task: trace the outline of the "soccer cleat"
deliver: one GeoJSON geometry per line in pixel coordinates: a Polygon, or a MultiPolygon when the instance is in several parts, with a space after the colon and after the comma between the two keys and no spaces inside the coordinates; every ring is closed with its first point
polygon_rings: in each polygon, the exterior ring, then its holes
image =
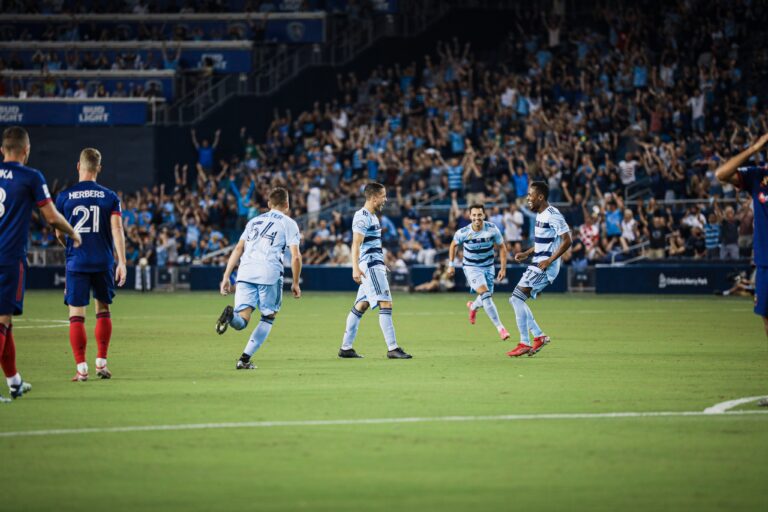
{"type": "Polygon", "coordinates": [[[236,364],[236,370],[250,370],[255,369],[257,368],[255,364],[249,361],[245,362],[244,361],[239,359],[236,364]]]}
{"type": "Polygon", "coordinates": [[[550,338],[545,335],[540,335],[542,336],[535,337],[530,352],[528,353],[528,357],[533,356],[539,352],[546,345],[550,342],[550,338]]]}
{"type": "Polygon", "coordinates": [[[757,405],[763,407],[768,407],[768,398],[763,398],[757,402],[757,405]]]}
{"type": "Polygon", "coordinates": [[[466,305],[469,311],[469,318],[470,324],[474,325],[476,322],[477,310],[472,308],[473,301],[468,301],[466,305]]]}
{"type": "Polygon", "coordinates": [[[19,385],[11,385],[9,386],[11,398],[16,399],[21,397],[32,389],[32,385],[30,383],[22,381],[19,385]]]}
{"type": "Polygon", "coordinates": [[[503,327],[498,331],[501,338],[504,341],[510,338],[510,335],[508,331],[503,327]]]}
{"type": "Polygon", "coordinates": [[[88,380],[88,374],[77,371],[75,376],[70,380],[73,382],[84,382],[88,380]]]}
{"type": "Polygon", "coordinates": [[[527,353],[531,350],[531,347],[523,343],[519,343],[516,348],[511,351],[507,352],[507,355],[511,357],[519,357],[527,353]]]}
{"type": "Polygon", "coordinates": [[[216,325],[216,330],[217,334],[222,335],[226,331],[228,326],[234,315],[234,311],[233,307],[228,305],[225,308],[218,319],[216,325]]]}
{"type": "Polygon", "coordinates": [[[350,348],[351,349],[340,349],[338,355],[339,358],[363,358],[363,356],[357,353],[354,349],[350,348]]]}
{"type": "Polygon", "coordinates": [[[391,350],[387,352],[387,357],[390,359],[411,359],[412,356],[403,351],[399,346],[397,349],[391,350]]]}
{"type": "Polygon", "coordinates": [[[97,366],[96,367],[96,372],[98,377],[102,379],[109,379],[113,376],[109,370],[106,365],[101,367],[97,366]]]}
{"type": "Polygon", "coordinates": [[[0,403],[9,403],[13,401],[9,398],[3,397],[5,396],[0,395],[0,403]]]}

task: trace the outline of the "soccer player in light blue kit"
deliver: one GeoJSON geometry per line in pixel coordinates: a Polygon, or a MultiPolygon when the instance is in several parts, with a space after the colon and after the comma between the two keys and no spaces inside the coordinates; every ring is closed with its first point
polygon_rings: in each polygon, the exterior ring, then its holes
{"type": "Polygon", "coordinates": [[[254,310],[259,310],[262,319],[252,333],[242,354],[236,365],[236,369],[256,369],[250,359],[268,337],[282,302],[283,276],[283,256],[287,247],[291,252],[292,283],[291,290],[296,300],[302,296],[299,282],[302,265],[300,250],[300,235],[298,224],[286,214],[290,211],[288,190],[276,187],[270,194],[268,202],[270,211],[250,220],[229,259],[220,286],[221,294],[227,296],[232,290],[230,276],[239,262],[235,295],[235,307],[227,306],[217,321],[216,332],[222,335],[230,324],[236,331],[246,328],[254,310]]]}
{"type": "Polygon", "coordinates": [[[536,213],[534,247],[515,255],[515,261],[521,263],[533,255],[533,264],[529,265],[517,285],[510,299],[510,303],[514,309],[521,340],[517,347],[506,354],[512,357],[518,357],[526,354],[532,356],[539,352],[550,340],[537,324],[529,307],[526,302],[529,297],[534,298],[547,286],[554,281],[560,270],[560,258],[572,244],[570,229],[560,211],[548,203],[549,188],[545,182],[532,182],[528,190],[527,201],[529,209],[536,213]],[[532,345],[529,331],[533,333],[534,340],[532,345]]]}
{"type": "Polygon", "coordinates": [[[499,249],[500,269],[495,279],[501,281],[506,275],[507,250],[501,232],[495,224],[485,221],[485,213],[484,206],[480,204],[474,204],[469,207],[471,224],[457,231],[454,236],[449,248],[449,265],[448,274],[452,277],[455,271],[454,266],[454,259],[458,245],[463,247],[463,257],[462,264],[467,284],[473,293],[478,293],[476,300],[467,302],[470,323],[475,324],[477,310],[483,308],[496,328],[502,340],[507,340],[510,336],[500,320],[498,311],[492,298],[494,287],[494,249],[499,249]]]}
{"type": "Polygon", "coordinates": [[[352,348],[362,316],[369,307],[379,307],[379,322],[388,348],[387,357],[391,359],[410,359],[412,356],[403,351],[397,344],[392,318],[392,299],[389,288],[381,241],[381,224],[376,214],[381,212],[387,199],[385,187],[379,183],[372,182],[365,186],[364,193],[366,201],[363,208],[356,212],[352,224],[353,238],[351,250],[352,254],[353,280],[360,285],[355,303],[348,316],[341,348],[338,355],[341,358],[363,358],[352,348]]]}

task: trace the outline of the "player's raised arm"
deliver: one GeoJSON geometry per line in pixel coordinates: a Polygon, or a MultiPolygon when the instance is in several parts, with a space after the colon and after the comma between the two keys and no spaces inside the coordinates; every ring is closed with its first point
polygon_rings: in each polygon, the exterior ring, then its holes
{"type": "Polygon", "coordinates": [[[302,268],[302,257],[298,245],[290,245],[291,258],[292,280],[293,280],[291,289],[295,298],[301,298],[300,280],[300,276],[302,268]]]}
{"type": "Polygon", "coordinates": [[[244,251],[245,241],[241,239],[235,247],[230,256],[220,285],[220,293],[226,296],[231,291],[230,278],[231,275],[238,263],[244,251]]]}
{"type": "Polygon", "coordinates": [[[716,170],[715,174],[718,180],[722,183],[730,183],[736,185],[740,184],[739,176],[737,174],[737,170],[756,153],[759,152],[768,141],[768,134],[765,134],[753,145],[727,161],[716,170]]]}
{"type": "Polygon", "coordinates": [[[362,272],[359,266],[361,247],[364,240],[364,235],[357,232],[353,232],[352,247],[351,246],[352,258],[352,275],[353,279],[357,284],[361,284],[362,280],[362,272]]]}
{"type": "Polygon", "coordinates": [[[81,243],[81,238],[80,236],[69,223],[58,211],[52,203],[48,201],[48,203],[40,207],[40,211],[47,223],[59,231],[67,235],[73,239],[74,247],[79,247],[81,243]]]}
{"type": "Polygon", "coordinates": [[[127,274],[126,266],[125,243],[125,236],[122,221],[122,217],[116,214],[111,216],[110,222],[114,245],[117,258],[117,266],[115,274],[115,280],[118,286],[122,287],[125,283],[127,274]]]}

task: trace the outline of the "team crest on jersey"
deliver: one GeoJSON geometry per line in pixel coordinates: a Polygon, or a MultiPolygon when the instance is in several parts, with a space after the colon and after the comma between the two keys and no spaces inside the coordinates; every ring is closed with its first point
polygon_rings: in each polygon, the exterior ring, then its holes
{"type": "Polygon", "coordinates": [[[763,192],[760,192],[758,195],[758,199],[761,204],[765,204],[768,200],[768,196],[763,192]]]}

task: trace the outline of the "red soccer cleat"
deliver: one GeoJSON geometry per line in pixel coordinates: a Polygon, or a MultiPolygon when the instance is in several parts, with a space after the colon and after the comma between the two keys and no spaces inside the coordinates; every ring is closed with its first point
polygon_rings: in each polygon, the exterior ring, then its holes
{"type": "Polygon", "coordinates": [[[519,357],[525,354],[530,352],[532,347],[527,345],[523,343],[519,343],[516,348],[506,354],[511,357],[519,357]]]}
{"type": "Polygon", "coordinates": [[[469,318],[470,324],[474,325],[476,322],[477,310],[472,308],[473,301],[468,301],[466,305],[469,310],[469,318]]]}
{"type": "Polygon", "coordinates": [[[535,336],[534,341],[528,356],[533,356],[539,352],[542,348],[550,342],[550,338],[544,334],[540,336],[536,337],[535,336]]]}

